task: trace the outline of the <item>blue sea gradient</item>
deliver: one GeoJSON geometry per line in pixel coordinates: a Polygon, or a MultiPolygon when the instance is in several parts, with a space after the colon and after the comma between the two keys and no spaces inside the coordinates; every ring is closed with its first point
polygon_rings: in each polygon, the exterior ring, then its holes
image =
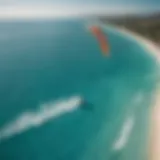
{"type": "Polygon", "coordinates": [[[105,57],[101,52],[98,42],[88,29],[84,21],[80,20],[53,20],[55,21],[17,22],[0,22],[0,29],[0,114],[0,159],[3,160],[146,160],[149,142],[148,138],[149,130],[149,123],[152,100],[157,81],[157,67],[154,59],[145,48],[132,39],[130,39],[124,35],[119,33],[116,29],[112,30],[106,27],[104,31],[108,40],[110,49],[109,57],[105,57]]]}

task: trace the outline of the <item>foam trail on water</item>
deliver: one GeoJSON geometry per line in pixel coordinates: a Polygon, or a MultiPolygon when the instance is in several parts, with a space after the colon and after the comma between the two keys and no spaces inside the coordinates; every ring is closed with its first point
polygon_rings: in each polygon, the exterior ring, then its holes
{"type": "Polygon", "coordinates": [[[80,105],[82,101],[82,98],[78,96],[75,96],[65,100],[60,100],[55,102],[51,102],[41,105],[39,110],[36,112],[26,112],[22,114],[17,118],[13,121],[3,127],[0,131],[0,140],[6,139],[21,133],[33,127],[38,127],[43,124],[52,119],[59,117],[59,116],[68,112],[72,112],[72,111],[77,109],[80,105]]]}
{"type": "Polygon", "coordinates": [[[129,117],[128,117],[126,121],[124,123],[120,132],[120,134],[118,138],[118,140],[117,138],[113,145],[113,150],[117,150],[116,151],[123,149],[127,143],[131,133],[134,126],[135,121],[133,116],[129,117]]]}

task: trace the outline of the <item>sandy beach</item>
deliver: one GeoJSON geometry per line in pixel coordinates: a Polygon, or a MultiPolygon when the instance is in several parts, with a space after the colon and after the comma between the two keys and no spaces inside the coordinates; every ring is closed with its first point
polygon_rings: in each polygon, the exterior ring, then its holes
{"type": "MultiPolygon", "coordinates": [[[[149,140],[150,144],[149,147],[148,156],[148,160],[160,160],[160,99],[159,84],[157,84],[157,91],[155,93],[155,98],[153,106],[153,109],[151,115],[151,120],[150,125],[151,123],[151,128],[149,140]]],[[[152,42],[149,40],[142,37],[137,34],[127,30],[123,28],[119,30],[124,34],[125,34],[130,37],[136,39],[141,44],[148,50],[149,50],[151,54],[155,57],[158,66],[160,63],[160,48],[152,42]]]]}
{"type": "Polygon", "coordinates": [[[159,97],[160,99],[160,93],[157,92],[157,95],[155,97],[155,102],[152,114],[151,123],[151,136],[149,150],[150,148],[149,153],[149,160],[160,160],[160,102],[159,97]]]}

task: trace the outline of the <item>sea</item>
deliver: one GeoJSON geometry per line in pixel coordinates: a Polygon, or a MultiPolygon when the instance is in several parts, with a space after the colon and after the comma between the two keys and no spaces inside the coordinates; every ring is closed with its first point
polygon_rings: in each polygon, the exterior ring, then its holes
{"type": "Polygon", "coordinates": [[[87,25],[89,20],[79,19],[54,19],[56,20],[8,21],[1,21],[0,24],[0,160],[146,160],[148,155],[150,140],[149,138],[151,113],[155,90],[158,79],[158,67],[155,62],[155,59],[146,48],[140,44],[135,40],[124,35],[117,30],[106,25],[102,27],[104,33],[108,41],[109,47],[109,52],[108,56],[103,56],[98,42],[89,30],[87,25]]]}

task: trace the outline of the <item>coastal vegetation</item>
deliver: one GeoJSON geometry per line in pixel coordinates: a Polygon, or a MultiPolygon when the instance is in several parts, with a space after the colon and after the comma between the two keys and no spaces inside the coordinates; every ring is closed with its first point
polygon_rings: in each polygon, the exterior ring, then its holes
{"type": "Polygon", "coordinates": [[[106,17],[104,16],[100,17],[101,21],[106,22],[110,22],[112,24],[117,25],[121,27],[126,28],[139,34],[153,41],[160,46],[160,13],[155,13],[157,14],[148,15],[124,16],[110,17],[106,17]]]}

